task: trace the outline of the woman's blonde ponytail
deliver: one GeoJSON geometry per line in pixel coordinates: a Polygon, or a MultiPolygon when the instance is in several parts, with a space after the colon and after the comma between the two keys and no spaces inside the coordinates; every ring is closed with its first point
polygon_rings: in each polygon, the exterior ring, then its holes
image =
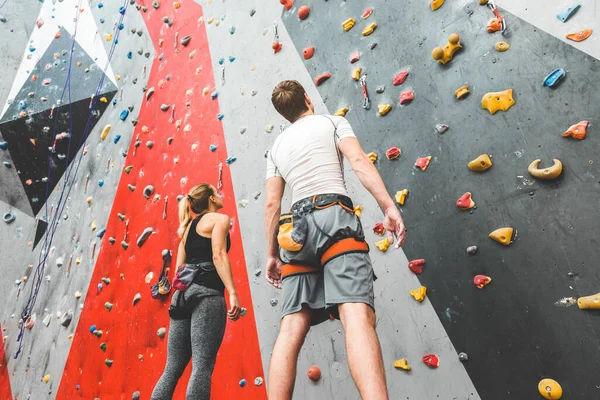
{"type": "Polygon", "coordinates": [[[182,198],[179,203],[179,212],[178,210],[180,225],[177,232],[182,239],[188,227],[188,226],[192,221],[192,212],[198,215],[207,212],[209,205],[209,198],[213,195],[215,195],[215,189],[209,184],[204,183],[195,186],[190,189],[189,193],[182,198]]]}
{"type": "Polygon", "coordinates": [[[180,200],[179,205],[179,212],[178,210],[180,224],[177,232],[179,237],[183,238],[183,234],[184,235],[188,226],[192,220],[192,216],[190,210],[190,202],[187,195],[180,200]]]}

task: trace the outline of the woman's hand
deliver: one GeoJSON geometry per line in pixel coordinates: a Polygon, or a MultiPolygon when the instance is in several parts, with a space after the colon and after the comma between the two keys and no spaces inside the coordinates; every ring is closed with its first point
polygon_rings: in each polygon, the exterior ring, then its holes
{"type": "Polygon", "coordinates": [[[237,293],[230,293],[229,298],[230,309],[228,310],[227,314],[228,318],[232,321],[235,321],[239,319],[240,315],[241,309],[237,293]]]}

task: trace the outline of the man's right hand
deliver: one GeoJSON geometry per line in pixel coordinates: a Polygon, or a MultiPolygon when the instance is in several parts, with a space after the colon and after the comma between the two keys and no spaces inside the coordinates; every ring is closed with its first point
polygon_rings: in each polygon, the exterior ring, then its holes
{"type": "Polygon", "coordinates": [[[265,276],[268,282],[277,289],[281,289],[281,269],[283,265],[282,261],[277,257],[268,257],[267,259],[265,276]]]}
{"type": "Polygon", "coordinates": [[[405,240],[406,232],[406,228],[403,220],[396,206],[395,205],[387,208],[384,211],[385,218],[383,223],[388,233],[388,239],[390,244],[394,243],[394,233],[397,238],[397,242],[394,248],[398,248],[402,246],[405,240]]]}

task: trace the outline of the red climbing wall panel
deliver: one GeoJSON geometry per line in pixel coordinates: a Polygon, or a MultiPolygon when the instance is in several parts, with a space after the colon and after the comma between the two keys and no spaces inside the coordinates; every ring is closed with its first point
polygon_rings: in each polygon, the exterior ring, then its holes
{"type": "MultiPolygon", "coordinates": [[[[249,312],[235,324],[228,321],[224,340],[218,356],[213,379],[212,399],[251,398],[266,398],[264,385],[257,387],[253,385],[254,377],[263,376],[262,365],[248,279],[229,170],[225,160],[227,156],[222,125],[217,118],[219,111],[218,101],[203,93],[204,86],[213,89],[214,84],[207,38],[200,5],[191,0],[183,0],[177,10],[168,2],[157,10],[150,6],[143,15],[157,55],[164,53],[163,60],[154,59],[147,87],[155,87],[155,94],[147,101],[143,101],[125,164],[134,166],[129,174],[122,174],[81,316],[57,395],[59,399],[85,398],[130,399],[133,392],[140,391],[142,400],[148,398],[165,365],[167,337],[160,339],[156,332],[161,327],[168,327],[168,299],[158,300],[151,297],[150,286],[155,283],[162,267],[161,251],[168,248],[173,250],[173,269],[179,240],[176,235],[178,224],[176,197],[201,181],[217,185],[218,163],[223,162],[223,187],[225,212],[233,218],[231,262],[241,303],[249,312]],[[153,227],[155,232],[140,249],[136,244],[137,238],[146,227],[153,227]],[[156,198],[146,199],[142,194],[145,185],[154,185],[156,198]],[[170,121],[171,109],[164,113],[160,108],[162,104],[175,105],[174,120],[170,121]],[[192,37],[187,47],[176,43],[176,31],[179,39],[188,35],[192,37]],[[124,237],[127,219],[129,223],[126,251],[120,244],[124,237]],[[111,282],[99,291],[97,287],[103,277],[111,278],[111,282]],[[93,324],[104,334],[98,338],[89,331],[93,324]],[[168,196],[167,219],[162,218],[166,195],[168,196]],[[134,307],[132,301],[137,292],[143,297],[134,307]],[[163,22],[163,15],[173,20],[171,28],[163,22]],[[149,285],[144,279],[149,272],[155,273],[149,285]],[[247,387],[241,388],[238,383],[243,377],[248,381],[247,387]],[[115,304],[110,312],[104,307],[105,301],[115,304]],[[215,152],[208,151],[211,143],[218,147],[215,152]],[[105,353],[99,347],[104,341],[107,346],[105,353]],[[110,368],[105,363],[105,359],[114,360],[110,368]],[[116,213],[124,214],[126,218],[121,222],[116,213]],[[135,148],[137,134],[142,145],[135,148]],[[109,236],[117,239],[113,245],[109,243],[109,236]],[[152,149],[146,145],[147,141],[153,141],[152,149]],[[129,184],[136,186],[133,192],[128,188],[129,184]]],[[[183,399],[190,369],[190,365],[177,390],[175,399],[183,399]]],[[[128,121],[136,117],[134,110],[128,121]]],[[[131,6],[127,12],[137,12],[131,6]]],[[[124,109],[128,104],[116,104],[124,109]]]]}
{"type": "MultiPolygon", "coordinates": [[[[5,357],[4,342],[2,342],[0,346],[0,400],[12,400],[12,395],[9,374],[5,357]]],[[[2,329],[0,325],[0,332],[2,332],[2,329]]]]}

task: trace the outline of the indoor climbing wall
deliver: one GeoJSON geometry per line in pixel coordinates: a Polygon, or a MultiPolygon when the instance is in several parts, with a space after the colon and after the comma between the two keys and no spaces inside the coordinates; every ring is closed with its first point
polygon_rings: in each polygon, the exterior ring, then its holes
{"type": "MultiPolygon", "coordinates": [[[[0,354],[0,399],[31,398],[147,399],[165,364],[168,296],[150,296],[164,266],[175,268],[166,254],[176,258],[177,198],[198,181],[219,186],[232,222],[232,266],[245,316],[227,329],[213,378],[213,398],[266,398],[266,373],[280,318],[279,293],[264,280],[265,246],[263,226],[265,156],[279,131],[288,125],[270,105],[271,89],[282,79],[299,79],[321,113],[345,112],[366,151],[378,155],[375,163],[392,194],[407,189],[402,211],[409,230],[404,250],[379,251],[375,245],[381,238],[371,229],[383,216],[349,169],[346,182],[362,214],[378,279],[375,283],[378,323],[391,399],[537,399],[540,378],[559,380],[568,399],[598,398],[599,320],[596,312],[577,309],[576,298],[598,292],[600,277],[594,267],[598,177],[597,90],[599,70],[597,33],[579,43],[564,37],[591,27],[600,32],[599,6],[588,0],[564,22],[555,18],[574,3],[554,0],[526,7],[514,0],[500,2],[498,11],[509,27],[504,35],[485,31],[493,11],[475,0],[434,0],[435,11],[427,1],[390,2],[349,0],[246,1],[54,0],[0,1],[0,24],[8,33],[0,42],[6,68],[0,87],[0,210],[4,218],[0,239],[4,249],[0,262],[5,279],[0,281],[5,304],[0,310],[4,347],[0,354]],[[480,104],[486,93],[513,89],[514,105],[493,115],[480,104]],[[564,168],[558,179],[543,181],[528,174],[529,163],[539,158],[544,169],[560,158],[564,168]],[[446,45],[450,33],[457,33],[462,47],[445,66],[431,58],[434,47],[446,45]],[[586,139],[563,138],[562,133],[579,121],[589,121],[586,139]],[[501,227],[514,228],[509,247],[492,241],[487,234],[501,227]],[[489,154],[492,167],[482,173],[469,170],[466,163],[483,154],[489,154]],[[559,67],[567,74],[555,87],[542,87],[543,78],[559,67]],[[363,88],[353,77],[364,78],[372,107],[364,109],[363,88]],[[431,353],[440,359],[439,368],[430,368],[421,359],[431,353]],[[427,286],[424,302],[416,302],[409,292],[427,286]],[[480,290],[474,284],[476,274],[493,279],[480,290]],[[390,162],[385,151],[395,145],[403,154],[390,162]],[[395,360],[406,359],[412,371],[393,368],[395,360]],[[500,40],[511,46],[505,52],[495,51],[500,40]],[[314,79],[329,72],[331,77],[317,86],[314,79]],[[303,50],[314,46],[314,54],[307,60],[303,50]],[[20,326],[21,316],[32,317],[20,326]]],[[[301,352],[294,398],[359,398],[347,367],[343,332],[339,321],[328,321],[312,329],[301,352]],[[314,383],[305,376],[310,365],[320,366],[323,379],[314,383]]],[[[184,398],[188,369],[174,398],[184,398]]]]}

